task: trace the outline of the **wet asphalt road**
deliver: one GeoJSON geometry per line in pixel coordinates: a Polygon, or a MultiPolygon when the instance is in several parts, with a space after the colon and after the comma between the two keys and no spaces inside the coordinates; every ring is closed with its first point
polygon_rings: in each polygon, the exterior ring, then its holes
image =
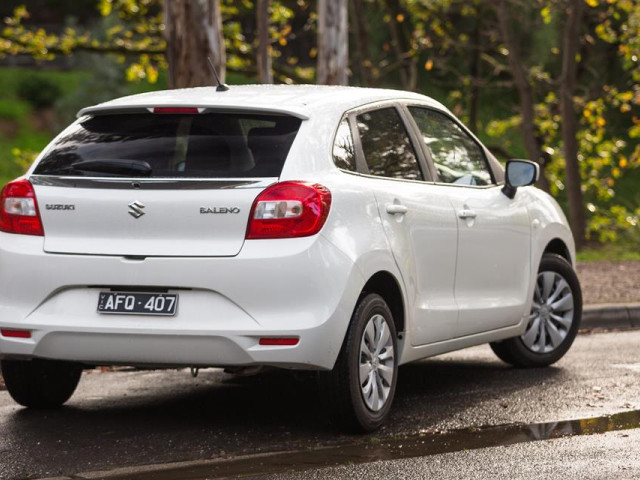
{"type": "Polygon", "coordinates": [[[441,480],[475,479],[482,480],[488,479],[501,480],[526,479],[592,480],[613,479],[620,480],[637,480],[640,476],[640,429],[620,432],[613,432],[585,437],[574,437],[483,449],[462,451],[431,456],[322,469],[270,476],[248,477],[269,480],[354,480],[377,478],[388,479],[419,480],[433,478],[441,480]]]}
{"type": "MultiPolygon", "coordinates": [[[[135,465],[210,458],[269,451],[302,449],[363,439],[341,434],[326,423],[321,396],[311,376],[271,374],[239,379],[216,370],[202,371],[197,379],[192,379],[187,370],[177,371],[86,373],[76,394],[64,409],[50,412],[27,411],[14,405],[6,391],[0,391],[0,479],[12,479],[61,475],[135,465]]],[[[404,366],[400,369],[399,388],[388,426],[364,439],[372,443],[400,434],[519,422],[529,423],[584,418],[640,408],[640,331],[580,335],[570,353],[553,368],[517,371],[497,360],[487,346],[477,347],[404,366]]],[[[362,471],[343,472],[347,478],[361,478],[372,465],[393,469],[401,462],[410,462],[402,467],[415,472],[415,478],[428,474],[435,458],[442,466],[462,462],[484,464],[486,468],[501,462],[515,461],[527,452],[555,452],[554,445],[566,445],[557,451],[558,461],[583,453],[583,461],[605,451],[609,440],[618,444],[617,454],[633,448],[640,455],[637,430],[628,430],[629,438],[618,432],[601,435],[473,451],[443,454],[420,463],[420,459],[402,460],[360,466],[362,471]],[[574,442],[589,442],[587,450],[573,449],[574,442]]],[[[609,461],[599,463],[610,467],[600,479],[622,466],[609,461]]],[[[542,463],[539,468],[551,468],[553,463],[542,463]]],[[[640,476],[637,463],[635,475],[640,476]]]]}

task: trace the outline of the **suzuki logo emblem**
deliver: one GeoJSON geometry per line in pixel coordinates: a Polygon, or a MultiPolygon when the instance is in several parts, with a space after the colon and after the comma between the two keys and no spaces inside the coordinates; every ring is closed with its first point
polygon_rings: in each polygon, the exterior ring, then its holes
{"type": "Polygon", "coordinates": [[[146,213],[142,210],[146,207],[145,206],[142,202],[136,200],[128,205],[129,209],[128,213],[132,216],[137,219],[146,213]]]}

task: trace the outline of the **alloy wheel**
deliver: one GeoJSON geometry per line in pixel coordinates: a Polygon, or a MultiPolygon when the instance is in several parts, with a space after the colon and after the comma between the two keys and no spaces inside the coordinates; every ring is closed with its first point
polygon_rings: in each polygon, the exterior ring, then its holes
{"type": "Polygon", "coordinates": [[[573,323],[574,309],[573,293],[568,283],[563,276],[556,272],[546,271],[538,274],[532,307],[527,328],[521,338],[525,346],[530,350],[537,353],[550,353],[560,346],[566,337],[573,323]]]}
{"type": "Polygon", "coordinates": [[[360,346],[359,365],[359,379],[362,396],[367,407],[374,412],[380,411],[388,400],[394,378],[395,368],[395,357],[393,345],[393,341],[387,321],[382,315],[376,314],[370,318],[363,332],[360,346]]]}

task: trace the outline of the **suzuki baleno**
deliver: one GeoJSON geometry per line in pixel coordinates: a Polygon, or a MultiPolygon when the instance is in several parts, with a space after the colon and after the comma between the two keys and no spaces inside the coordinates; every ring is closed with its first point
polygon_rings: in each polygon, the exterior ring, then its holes
{"type": "Polygon", "coordinates": [[[84,368],[100,365],[129,365],[143,367],[276,367],[319,371],[320,387],[337,420],[350,428],[373,430],[383,422],[393,401],[400,364],[487,342],[502,360],[522,368],[549,365],[564,356],[574,339],[581,317],[581,292],[574,270],[574,244],[565,217],[553,198],[532,186],[539,174],[537,164],[514,159],[503,168],[481,142],[440,103],[419,94],[389,90],[306,86],[236,86],[227,91],[204,88],[146,93],[89,107],[43,151],[26,175],[4,186],[0,200],[0,356],[3,376],[11,396],[24,407],[58,407],[71,397],[84,368]]]}

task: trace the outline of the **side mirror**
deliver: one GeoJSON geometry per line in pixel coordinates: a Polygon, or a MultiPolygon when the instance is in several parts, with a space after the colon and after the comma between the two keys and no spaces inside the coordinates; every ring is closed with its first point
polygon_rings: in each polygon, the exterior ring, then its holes
{"type": "Polygon", "coordinates": [[[540,173],[539,165],[537,163],[525,160],[511,160],[506,163],[505,180],[505,184],[502,191],[508,198],[513,199],[516,193],[518,187],[532,185],[538,180],[540,173]]]}

